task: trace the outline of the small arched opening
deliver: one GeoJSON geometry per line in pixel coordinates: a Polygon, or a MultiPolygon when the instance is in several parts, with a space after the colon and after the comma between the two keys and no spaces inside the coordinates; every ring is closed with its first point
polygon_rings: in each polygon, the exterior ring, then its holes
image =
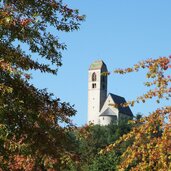
{"type": "Polygon", "coordinates": [[[96,73],[94,72],[93,71],[92,77],[92,81],[96,81],[97,79],[96,73]]]}

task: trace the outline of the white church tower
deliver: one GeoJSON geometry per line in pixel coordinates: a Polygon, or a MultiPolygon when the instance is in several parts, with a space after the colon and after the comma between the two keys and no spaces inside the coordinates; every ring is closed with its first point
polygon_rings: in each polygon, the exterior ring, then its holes
{"type": "Polygon", "coordinates": [[[107,97],[107,76],[104,75],[103,72],[108,72],[107,69],[106,65],[102,60],[98,60],[91,64],[91,65],[88,72],[88,123],[92,122],[92,123],[96,124],[100,124],[100,117],[99,119],[100,112],[102,108],[107,97]]]}

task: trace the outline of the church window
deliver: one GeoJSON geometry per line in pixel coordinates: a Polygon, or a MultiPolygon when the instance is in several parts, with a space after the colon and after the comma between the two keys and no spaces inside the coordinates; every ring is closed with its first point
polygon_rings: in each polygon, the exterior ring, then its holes
{"type": "Polygon", "coordinates": [[[96,79],[96,74],[95,71],[92,75],[92,81],[96,81],[97,77],[96,79]]]}
{"type": "Polygon", "coordinates": [[[96,88],[96,84],[94,82],[92,85],[92,88],[96,88]]]}

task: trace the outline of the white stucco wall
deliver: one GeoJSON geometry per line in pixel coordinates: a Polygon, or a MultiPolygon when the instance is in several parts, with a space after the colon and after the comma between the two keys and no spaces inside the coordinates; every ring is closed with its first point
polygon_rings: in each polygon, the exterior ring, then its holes
{"type": "Polygon", "coordinates": [[[111,96],[109,95],[106,100],[101,110],[101,114],[102,113],[108,108],[109,108],[113,111],[114,115],[117,115],[118,117],[118,109],[113,106],[111,106],[111,104],[115,104],[111,96]]]}
{"type": "Polygon", "coordinates": [[[110,116],[105,115],[107,116],[100,116],[100,125],[107,125],[114,121],[117,117],[118,120],[119,116],[119,112],[118,109],[111,105],[111,104],[115,104],[115,103],[112,98],[110,94],[109,94],[101,110],[100,114],[103,114],[101,113],[105,112],[105,110],[109,108],[113,113],[113,116],[109,115],[110,116]]]}
{"type": "Polygon", "coordinates": [[[106,99],[107,94],[107,81],[106,79],[105,86],[106,88],[104,89],[102,89],[101,74],[102,73],[101,69],[97,69],[95,70],[89,70],[88,75],[88,123],[91,122],[95,124],[100,124],[100,118],[99,120],[100,111],[106,99]],[[97,80],[96,81],[92,81],[92,75],[95,71],[97,80]],[[96,87],[94,88],[91,86],[94,84],[96,84],[96,87]]]}
{"type": "Polygon", "coordinates": [[[98,117],[100,118],[100,125],[103,126],[109,125],[111,123],[115,121],[117,122],[117,116],[113,116],[109,115],[110,116],[102,116],[98,117]]]}
{"type": "Polygon", "coordinates": [[[100,70],[89,70],[88,75],[89,79],[88,77],[88,123],[91,122],[95,124],[99,124],[99,119],[100,103],[100,80],[99,76],[100,74],[100,70]],[[96,75],[96,79],[97,77],[96,81],[92,81],[92,75],[95,71],[96,75]],[[92,84],[96,84],[96,88],[92,88],[92,84]]]}

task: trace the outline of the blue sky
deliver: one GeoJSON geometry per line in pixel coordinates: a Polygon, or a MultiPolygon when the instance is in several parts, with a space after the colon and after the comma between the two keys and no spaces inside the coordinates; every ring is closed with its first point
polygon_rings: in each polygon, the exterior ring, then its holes
{"type": "MultiPolygon", "coordinates": [[[[88,76],[88,68],[92,62],[98,59],[102,59],[106,64],[110,72],[117,68],[122,68],[131,66],[137,62],[151,57],[156,58],[160,56],[167,56],[171,55],[171,1],[169,0],[145,0],[141,1],[133,0],[99,0],[71,1],[67,0],[65,1],[71,8],[78,8],[82,14],[86,14],[86,21],[81,26],[79,31],[68,33],[58,33],[61,41],[67,43],[67,51],[63,52],[63,66],[59,70],[58,75],[54,76],[49,74],[40,74],[39,72],[35,72],[32,74],[33,78],[31,81],[37,88],[47,88],[49,92],[53,92],[56,97],[60,97],[62,101],[66,101],[75,105],[75,109],[78,111],[73,120],[78,126],[85,124],[87,120],[87,88],[88,84],[87,80],[88,76]]],[[[144,93],[146,89],[144,88],[143,83],[145,80],[144,72],[133,74],[122,76],[111,74],[108,79],[108,92],[124,96],[127,100],[131,100],[144,93]]],[[[152,100],[145,104],[139,104],[132,108],[131,108],[134,114],[139,112],[147,115],[158,106],[152,100]]],[[[166,105],[167,101],[162,104],[166,105]]]]}

